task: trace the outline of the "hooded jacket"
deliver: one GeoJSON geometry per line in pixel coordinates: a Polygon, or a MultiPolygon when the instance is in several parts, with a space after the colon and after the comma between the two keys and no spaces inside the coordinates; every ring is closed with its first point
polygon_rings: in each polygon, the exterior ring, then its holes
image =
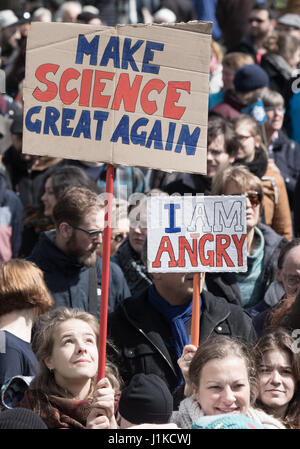
{"type": "MultiPolygon", "coordinates": [[[[44,273],[44,278],[47,286],[55,302],[55,307],[63,306],[73,308],[79,308],[89,312],[89,268],[79,264],[75,258],[65,254],[55,244],[55,230],[51,230],[42,233],[38,242],[34,248],[29,260],[35,263],[44,273]]],[[[130,292],[125,279],[121,270],[115,263],[110,263],[108,311],[112,312],[118,304],[125,298],[130,296],[130,292]]],[[[102,263],[102,259],[98,258],[96,263],[97,285],[97,298],[98,302],[97,309],[97,316],[99,317],[100,311],[101,289],[102,263]]]]}
{"type": "MultiPolygon", "coordinates": [[[[164,318],[148,301],[148,290],[138,298],[127,298],[108,318],[108,334],[119,352],[111,355],[118,367],[124,382],[128,383],[135,373],[156,374],[164,380],[173,394],[179,383],[179,377],[177,369],[177,361],[173,361],[165,341],[170,340],[171,330],[169,325],[164,318]]],[[[200,325],[200,342],[211,336],[221,334],[240,338],[250,343],[255,341],[256,337],[251,318],[240,306],[228,303],[224,298],[217,297],[204,290],[201,294],[202,301],[200,325]]]]}

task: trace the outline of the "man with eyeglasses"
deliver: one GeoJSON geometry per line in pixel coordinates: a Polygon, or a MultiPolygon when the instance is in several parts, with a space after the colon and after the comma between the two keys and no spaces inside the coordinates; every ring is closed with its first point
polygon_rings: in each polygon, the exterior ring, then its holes
{"type": "Polygon", "coordinates": [[[240,43],[231,47],[228,51],[237,51],[250,54],[253,56],[256,63],[260,64],[261,59],[262,55],[267,51],[263,46],[265,39],[273,32],[276,22],[274,18],[272,10],[268,7],[266,3],[257,2],[253,7],[248,19],[249,25],[249,32],[241,39],[240,43]]]}
{"type": "MultiPolygon", "coordinates": [[[[53,211],[53,218],[55,225],[55,230],[43,232],[29,259],[38,265],[43,271],[46,284],[55,301],[55,307],[64,306],[74,308],[76,307],[90,312],[99,317],[100,312],[102,259],[96,256],[103,238],[104,222],[104,208],[98,201],[97,194],[84,187],[71,187],[66,190],[58,200],[53,211]]],[[[122,272],[116,264],[110,263],[109,298],[108,309],[111,313],[118,303],[131,294],[122,272]]]]}

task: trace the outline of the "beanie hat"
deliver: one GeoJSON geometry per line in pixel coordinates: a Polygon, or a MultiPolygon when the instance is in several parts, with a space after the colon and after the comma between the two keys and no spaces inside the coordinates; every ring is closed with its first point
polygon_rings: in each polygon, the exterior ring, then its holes
{"type": "Polygon", "coordinates": [[[255,64],[251,64],[249,65],[245,65],[238,69],[235,74],[234,79],[234,87],[237,92],[242,92],[246,93],[260,88],[267,87],[269,84],[269,79],[268,75],[259,65],[255,64]]]}
{"type": "Polygon", "coordinates": [[[8,409],[0,412],[0,429],[47,429],[46,425],[38,415],[32,411],[28,409],[22,408],[16,408],[12,409],[8,409]]]}
{"type": "Polygon", "coordinates": [[[133,424],[151,423],[160,424],[167,423],[169,420],[173,410],[173,398],[165,382],[159,377],[153,374],[148,374],[140,373],[133,376],[128,386],[123,389],[119,402],[119,412],[122,417],[133,424]]]}
{"type": "Polygon", "coordinates": [[[263,429],[263,426],[259,423],[253,420],[242,414],[230,413],[232,414],[225,414],[210,416],[206,416],[202,417],[195,421],[192,425],[192,429],[245,429],[263,429]]]}

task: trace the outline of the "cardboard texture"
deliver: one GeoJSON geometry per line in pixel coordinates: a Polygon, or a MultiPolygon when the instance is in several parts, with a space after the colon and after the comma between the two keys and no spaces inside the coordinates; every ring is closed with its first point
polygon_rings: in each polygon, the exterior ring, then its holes
{"type": "Polygon", "coordinates": [[[247,271],[247,258],[246,197],[242,196],[188,196],[180,197],[153,196],[147,199],[147,262],[149,272],[225,272],[229,271],[242,272],[247,271]]]}
{"type": "Polygon", "coordinates": [[[206,174],[206,158],[211,22],[191,22],[171,25],[120,25],[115,28],[102,26],[54,23],[32,23],[27,43],[26,62],[26,74],[24,86],[24,120],[23,153],[144,167],[172,171],[206,174]]]}

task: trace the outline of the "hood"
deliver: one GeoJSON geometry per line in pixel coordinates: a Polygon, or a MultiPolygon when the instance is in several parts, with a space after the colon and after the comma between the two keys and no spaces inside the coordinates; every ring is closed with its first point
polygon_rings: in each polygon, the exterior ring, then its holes
{"type": "Polygon", "coordinates": [[[45,272],[54,270],[56,271],[61,270],[65,272],[74,272],[74,269],[79,271],[88,269],[88,268],[78,263],[77,259],[71,256],[67,255],[58,248],[55,243],[56,230],[52,230],[41,233],[40,237],[29,258],[29,260],[34,262],[45,272]]]}

